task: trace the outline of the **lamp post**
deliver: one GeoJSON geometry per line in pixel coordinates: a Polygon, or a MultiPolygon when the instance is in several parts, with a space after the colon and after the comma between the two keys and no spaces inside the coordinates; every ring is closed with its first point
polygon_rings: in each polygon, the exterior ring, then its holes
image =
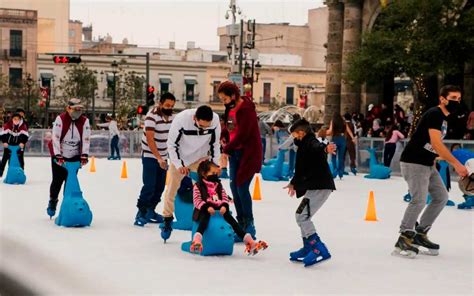
{"type": "Polygon", "coordinates": [[[118,63],[114,60],[111,65],[112,69],[113,77],[113,105],[112,116],[115,117],[116,98],[116,75],[118,67],[118,63]]]}
{"type": "Polygon", "coordinates": [[[250,82],[251,97],[252,96],[253,97],[254,82],[258,82],[262,67],[259,61],[255,64],[255,61],[252,59],[251,65],[248,64],[248,62],[245,62],[243,70],[244,72],[244,76],[246,79],[248,84],[250,82]]]}
{"type": "Polygon", "coordinates": [[[33,80],[30,74],[29,73],[26,79],[27,81],[27,88],[28,92],[27,97],[27,103],[26,110],[27,114],[26,115],[28,119],[29,122],[30,120],[30,109],[31,93],[31,89],[33,85],[33,80]]]}

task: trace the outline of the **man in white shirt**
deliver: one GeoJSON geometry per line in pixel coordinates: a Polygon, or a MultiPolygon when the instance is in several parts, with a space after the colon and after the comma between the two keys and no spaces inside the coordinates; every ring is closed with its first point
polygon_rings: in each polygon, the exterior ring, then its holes
{"type": "Polygon", "coordinates": [[[168,151],[170,159],[169,178],[168,186],[165,193],[165,201],[163,215],[164,219],[164,223],[161,234],[162,238],[166,241],[171,236],[174,207],[174,202],[177,191],[183,178],[192,171],[196,171],[200,162],[205,159],[209,159],[219,166],[220,152],[220,138],[221,130],[219,117],[209,106],[203,105],[196,109],[192,109],[184,110],[176,116],[171,125],[167,142],[168,151]]]}
{"type": "Polygon", "coordinates": [[[108,158],[108,160],[121,160],[120,151],[118,146],[120,133],[116,119],[117,118],[113,115],[107,117],[107,123],[101,123],[96,126],[101,127],[108,128],[111,140],[110,147],[111,154],[108,158]],[[117,156],[114,155],[116,154],[117,156]]]}

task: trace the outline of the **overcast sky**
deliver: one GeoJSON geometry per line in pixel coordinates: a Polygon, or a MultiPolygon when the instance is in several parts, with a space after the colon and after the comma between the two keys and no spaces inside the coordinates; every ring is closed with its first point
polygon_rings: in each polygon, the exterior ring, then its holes
{"type": "MultiPolygon", "coordinates": [[[[155,47],[167,47],[169,41],[175,41],[177,48],[185,48],[187,41],[195,41],[197,47],[208,49],[218,49],[217,27],[229,24],[231,19],[225,20],[225,14],[229,4],[230,0],[94,0],[71,0],[70,18],[74,20],[81,20],[85,25],[92,24],[94,37],[110,34],[115,42],[121,42],[123,38],[128,38],[129,42],[142,46],[155,47]]],[[[295,25],[302,25],[307,23],[307,10],[324,5],[322,0],[237,0],[237,5],[241,8],[244,18],[253,19],[260,23],[283,22],[288,22],[295,25]]]]}

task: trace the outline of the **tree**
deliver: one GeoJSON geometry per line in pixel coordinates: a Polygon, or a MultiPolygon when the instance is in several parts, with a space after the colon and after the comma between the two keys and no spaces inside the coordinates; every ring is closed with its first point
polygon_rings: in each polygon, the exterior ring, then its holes
{"type": "Polygon", "coordinates": [[[379,82],[388,76],[394,77],[402,74],[406,74],[413,79],[417,88],[419,98],[424,104],[429,104],[429,100],[438,100],[429,94],[437,94],[437,86],[433,89],[426,85],[426,81],[437,81],[437,76],[441,75],[447,80],[452,80],[453,76],[462,79],[465,63],[474,61],[474,8],[462,0],[397,0],[390,3],[383,10],[372,30],[364,35],[361,48],[349,57],[349,67],[346,79],[354,83],[361,84],[366,82],[370,84],[379,82]]]}
{"type": "Polygon", "coordinates": [[[118,122],[120,122],[122,126],[125,126],[131,117],[135,116],[135,111],[138,105],[140,105],[143,99],[144,95],[145,79],[134,71],[130,72],[126,72],[123,68],[120,68],[117,77],[116,75],[117,112],[117,116],[118,122]]]}
{"type": "Polygon", "coordinates": [[[65,105],[69,100],[71,98],[76,98],[80,99],[87,110],[93,95],[98,86],[96,72],[87,68],[86,64],[68,64],[65,69],[66,70],[66,74],[60,81],[58,88],[61,92],[61,97],[65,105]]]}

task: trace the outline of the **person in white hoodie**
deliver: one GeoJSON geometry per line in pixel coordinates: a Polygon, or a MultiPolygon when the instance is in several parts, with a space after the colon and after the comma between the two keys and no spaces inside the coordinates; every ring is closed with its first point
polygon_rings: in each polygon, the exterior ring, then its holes
{"type": "Polygon", "coordinates": [[[80,161],[82,166],[87,164],[90,144],[90,138],[91,132],[88,118],[82,113],[83,107],[79,99],[73,98],[67,104],[66,111],[58,116],[53,124],[52,135],[52,139],[48,144],[51,156],[52,170],[53,179],[50,188],[50,197],[47,210],[48,215],[51,217],[55,215],[58,198],[62,185],[67,180],[67,170],[61,165],[65,162],[71,162],[80,161]]]}
{"type": "Polygon", "coordinates": [[[209,106],[203,105],[196,109],[191,109],[185,110],[176,115],[171,125],[167,142],[168,152],[170,161],[169,172],[169,182],[165,194],[163,215],[164,219],[161,235],[165,242],[171,236],[174,208],[174,202],[177,191],[181,183],[182,179],[192,171],[197,171],[198,166],[201,161],[209,159],[219,167],[220,153],[220,140],[221,130],[219,117],[209,106]]]}
{"type": "Polygon", "coordinates": [[[107,117],[106,121],[108,122],[104,123],[97,124],[98,127],[108,128],[109,130],[110,137],[111,141],[110,146],[111,155],[108,158],[108,160],[119,160],[121,159],[120,152],[118,144],[119,144],[119,140],[120,132],[118,128],[118,126],[115,115],[112,115],[107,117]],[[114,155],[116,154],[117,156],[114,155]]]}

